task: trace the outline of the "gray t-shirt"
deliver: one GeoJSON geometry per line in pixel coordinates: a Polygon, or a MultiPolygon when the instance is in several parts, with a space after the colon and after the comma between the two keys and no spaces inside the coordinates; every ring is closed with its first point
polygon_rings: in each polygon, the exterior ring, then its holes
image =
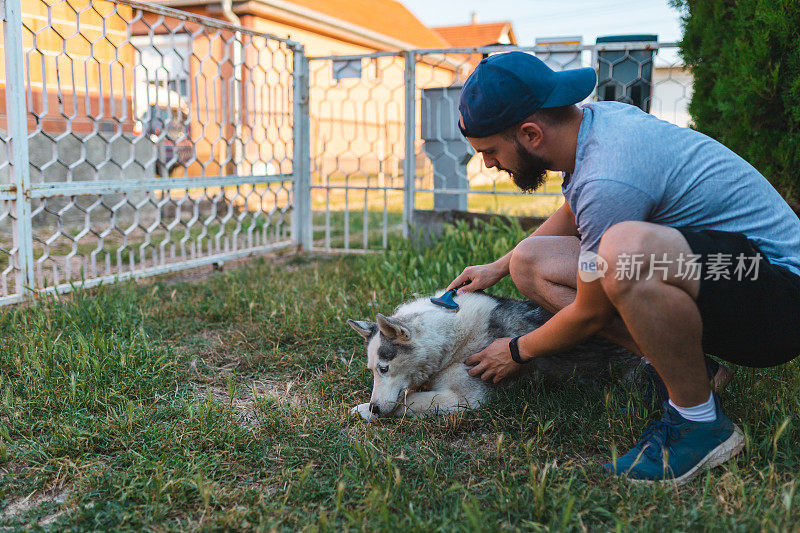
{"type": "Polygon", "coordinates": [[[596,252],[601,236],[610,226],[623,221],[646,221],[666,226],[717,230],[742,233],[758,245],[772,264],[783,265],[800,276],[800,221],[780,195],[759,172],[734,152],[704,134],[660,120],[634,106],[616,102],[597,102],[583,106],[583,119],[578,133],[575,171],[565,176],[563,191],[567,202],[575,215],[581,239],[581,250],[596,252]]]}

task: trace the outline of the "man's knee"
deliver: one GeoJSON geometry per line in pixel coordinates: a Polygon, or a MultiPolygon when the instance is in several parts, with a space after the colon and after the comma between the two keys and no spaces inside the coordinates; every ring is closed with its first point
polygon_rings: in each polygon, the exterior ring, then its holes
{"type": "Polygon", "coordinates": [[[603,234],[599,245],[598,254],[609,262],[623,254],[646,254],[652,247],[654,240],[658,239],[659,226],[649,223],[634,221],[625,221],[613,225],[603,234]]]}
{"type": "Polygon", "coordinates": [[[692,295],[696,294],[696,287],[682,282],[677,282],[671,279],[674,268],[673,262],[679,253],[690,251],[682,236],[673,228],[637,221],[626,221],[614,225],[604,233],[599,244],[598,253],[607,263],[608,267],[602,285],[607,295],[612,301],[626,294],[637,285],[648,282],[667,282],[681,287],[692,295]]]}
{"type": "Polygon", "coordinates": [[[577,267],[579,251],[579,241],[576,237],[553,236],[543,236],[539,237],[529,237],[519,243],[512,253],[509,265],[509,272],[514,283],[523,294],[536,301],[548,300],[547,291],[552,284],[567,286],[574,288],[577,276],[577,267]]]}
{"type": "Polygon", "coordinates": [[[514,249],[511,256],[509,264],[509,272],[513,282],[518,286],[523,283],[537,276],[538,272],[541,268],[541,247],[537,247],[536,243],[539,238],[535,237],[528,237],[520,242],[514,249]]]}
{"type": "Polygon", "coordinates": [[[624,221],[611,226],[602,236],[598,249],[598,255],[606,261],[608,266],[605,276],[602,280],[602,286],[607,295],[612,301],[631,290],[636,283],[645,279],[649,268],[649,257],[659,238],[659,226],[653,224],[635,221],[624,221]],[[626,265],[626,261],[635,264],[637,272],[632,272],[633,275],[620,275],[620,270],[626,265]]]}

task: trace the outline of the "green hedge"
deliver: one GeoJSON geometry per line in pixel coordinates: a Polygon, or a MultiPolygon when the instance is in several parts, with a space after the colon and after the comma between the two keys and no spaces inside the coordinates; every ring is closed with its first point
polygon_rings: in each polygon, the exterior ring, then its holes
{"type": "Polygon", "coordinates": [[[672,5],[683,13],[684,34],[681,43],[681,55],[694,74],[694,92],[689,107],[695,128],[720,141],[746,159],[765,175],[787,199],[796,204],[800,198],[800,2],[793,0],[671,0],[672,5]]]}

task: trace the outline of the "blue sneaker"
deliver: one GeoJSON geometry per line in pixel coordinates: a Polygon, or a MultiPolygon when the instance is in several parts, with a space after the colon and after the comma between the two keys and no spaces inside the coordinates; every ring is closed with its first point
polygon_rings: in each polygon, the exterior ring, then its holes
{"type": "Polygon", "coordinates": [[[710,469],[721,464],[740,452],[744,446],[744,437],[742,432],[721,410],[718,397],[714,395],[717,420],[705,423],[686,420],[667,402],[664,403],[664,413],[661,420],[651,422],[637,444],[627,453],[617,459],[615,463],[607,463],[603,467],[606,472],[617,475],[625,475],[631,482],[648,483],[669,481],[681,485],[687,482],[704,469],[710,469]]]}

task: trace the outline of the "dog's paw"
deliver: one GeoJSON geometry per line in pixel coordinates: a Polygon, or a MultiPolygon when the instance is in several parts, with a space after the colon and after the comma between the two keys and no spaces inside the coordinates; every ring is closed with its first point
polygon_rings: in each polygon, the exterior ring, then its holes
{"type": "Polygon", "coordinates": [[[357,414],[361,416],[364,420],[371,420],[376,418],[370,410],[369,407],[369,403],[362,403],[352,408],[350,412],[353,414],[357,414]]]}

